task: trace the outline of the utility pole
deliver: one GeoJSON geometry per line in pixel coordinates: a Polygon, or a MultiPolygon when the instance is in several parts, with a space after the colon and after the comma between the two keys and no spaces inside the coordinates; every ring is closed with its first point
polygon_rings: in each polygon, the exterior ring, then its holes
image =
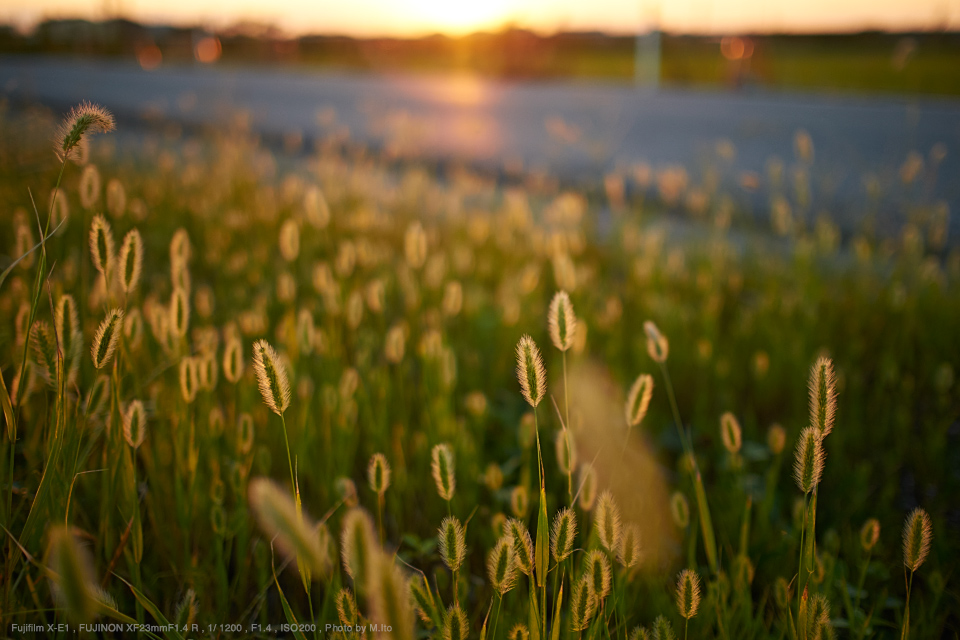
{"type": "Polygon", "coordinates": [[[660,10],[658,0],[652,0],[651,4],[644,6],[645,3],[641,0],[641,12],[642,20],[637,31],[635,50],[634,79],[637,86],[644,85],[655,89],[659,88],[660,78],[661,52],[660,10]]]}

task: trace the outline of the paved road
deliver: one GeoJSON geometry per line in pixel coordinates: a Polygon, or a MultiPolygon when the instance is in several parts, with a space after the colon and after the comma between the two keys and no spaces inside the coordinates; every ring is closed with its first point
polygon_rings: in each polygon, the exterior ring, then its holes
{"type": "MultiPolygon", "coordinates": [[[[545,169],[567,179],[594,180],[613,170],[645,161],[655,168],[679,162],[689,170],[692,183],[700,183],[709,167],[718,168],[729,189],[736,192],[743,171],[755,172],[765,181],[767,161],[774,156],[784,160],[788,182],[795,160],[794,135],[800,128],[810,133],[816,158],[811,172],[815,207],[854,215],[865,206],[864,176],[876,175],[884,192],[883,207],[893,219],[900,217],[906,202],[946,200],[953,214],[952,241],[960,233],[960,100],[833,97],[791,94],[710,92],[687,90],[655,91],[600,84],[481,80],[464,77],[381,76],[341,73],[217,67],[170,67],[147,72],[132,63],[44,58],[0,57],[0,95],[63,106],[89,98],[126,117],[159,113],[190,125],[219,122],[238,110],[245,110],[255,130],[265,134],[298,135],[310,138],[344,134],[408,154],[439,158],[453,157],[496,166],[521,164],[526,169],[545,169]],[[904,189],[899,171],[911,151],[921,153],[928,171],[934,145],[947,154],[939,163],[935,184],[928,175],[904,189]],[[730,140],[736,155],[729,162],[717,158],[717,141],[730,140]]],[[[753,195],[754,203],[767,196],[753,195]]]]}

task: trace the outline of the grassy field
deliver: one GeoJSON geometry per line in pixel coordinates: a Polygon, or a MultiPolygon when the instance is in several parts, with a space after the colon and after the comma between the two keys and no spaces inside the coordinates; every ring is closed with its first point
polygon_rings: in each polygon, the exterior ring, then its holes
{"type": "Polygon", "coordinates": [[[62,638],[133,635],[78,625],[139,624],[144,637],[488,638],[574,640],[665,638],[957,638],[960,466],[960,253],[948,241],[943,211],[917,205],[898,236],[842,235],[828,218],[805,226],[789,216],[804,207],[793,193],[773,193],[769,228],[746,224],[721,193],[708,192],[697,219],[655,192],[622,203],[614,180],[604,196],[557,190],[540,181],[506,189],[469,170],[397,164],[358,149],[323,146],[303,162],[272,152],[243,131],[214,132],[202,140],[148,135],[122,147],[96,112],[68,119],[64,131],[42,111],[0,113],[3,278],[0,282],[0,368],[5,432],[0,447],[3,633],[15,637],[31,625],[63,623],[62,638]],[[62,164],[48,140],[80,142],[62,164]]]}

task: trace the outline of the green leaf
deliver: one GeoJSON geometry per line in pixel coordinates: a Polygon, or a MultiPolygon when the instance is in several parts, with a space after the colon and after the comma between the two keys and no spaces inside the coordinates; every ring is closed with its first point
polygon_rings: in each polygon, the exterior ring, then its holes
{"type": "Polygon", "coordinates": [[[563,585],[561,582],[555,607],[553,624],[551,632],[551,640],[559,640],[560,630],[560,614],[562,609],[563,599],[563,585]]]}
{"type": "Polygon", "coordinates": [[[714,531],[708,505],[705,491],[699,470],[694,471],[694,486],[704,544],[708,562],[714,575],[718,572],[717,550],[714,531]]]}
{"type": "Polygon", "coordinates": [[[16,439],[16,425],[15,425],[12,405],[9,393],[3,379],[2,372],[0,372],[0,405],[2,408],[6,423],[6,430],[8,439],[13,443],[16,439]]]}
{"type": "Polygon", "coordinates": [[[547,514],[545,487],[541,486],[540,491],[540,504],[537,528],[535,548],[535,557],[537,586],[543,588],[548,570],[550,542],[549,538],[550,534],[550,529],[547,514]]]}
{"type": "Polygon", "coordinates": [[[119,579],[125,583],[129,587],[136,598],[140,603],[154,618],[157,622],[165,628],[164,635],[165,637],[177,640],[184,640],[182,636],[176,628],[165,618],[156,605],[133,585],[114,573],[114,575],[119,579]]]}

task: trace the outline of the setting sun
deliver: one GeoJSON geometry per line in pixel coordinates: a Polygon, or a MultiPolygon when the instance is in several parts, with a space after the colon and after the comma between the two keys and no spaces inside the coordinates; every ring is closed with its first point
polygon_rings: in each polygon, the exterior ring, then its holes
{"type": "Polygon", "coordinates": [[[459,35],[500,26],[510,18],[511,4],[508,0],[490,0],[486,2],[447,2],[443,0],[411,0],[408,5],[411,20],[421,23],[424,28],[451,35],[459,35]]]}

